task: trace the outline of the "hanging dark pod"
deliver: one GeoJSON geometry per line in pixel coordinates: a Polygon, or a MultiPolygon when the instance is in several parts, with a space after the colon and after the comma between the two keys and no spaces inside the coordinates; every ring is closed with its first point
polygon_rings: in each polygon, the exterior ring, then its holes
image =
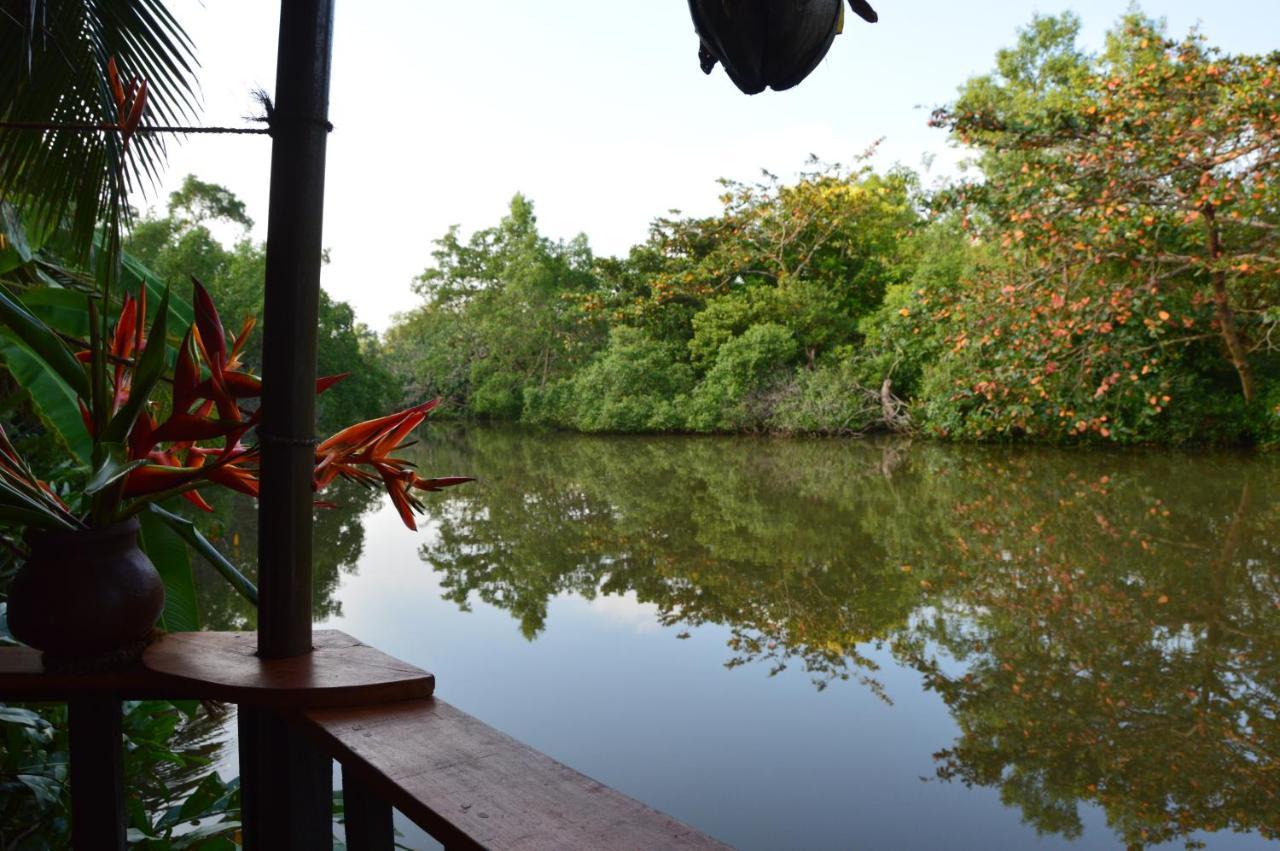
{"type": "MultiPolygon", "coordinates": [[[[804,80],[824,58],[843,23],[843,0],[689,0],[690,11],[701,43],[699,56],[703,71],[709,74],[718,61],[738,88],[746,94],[756,94],[768,87],[778,91],[789,89],[804,80]]],[[[854,11],[868,22],[875,22],[877,15],[864,0],[850,0],[854,11]]]]}

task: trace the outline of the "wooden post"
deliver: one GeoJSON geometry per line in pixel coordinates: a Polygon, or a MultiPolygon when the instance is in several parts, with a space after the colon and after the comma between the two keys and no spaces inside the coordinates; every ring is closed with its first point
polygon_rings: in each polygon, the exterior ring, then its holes
{"type": "Polygon", "coordinates": [[[391,805],[367,787],[365,783],[344,765],[342,774],[345,832],[346,845],[349,851],[393,851],[394,841],[393,813],[391,805]]]}
{"type": "MultiPolygon", "coordinates": [[[[273,138],[265,281],[262,421],[257,434],[262,450],[259,513],[259,586],[258,653],[272,660],[306,654],[312,651],[312,483],[314,463],[316,354],[329,93],[334,0],[281,0],[275,103],[268,120],[273,138]]],[[[239,728],[246,849],[314,849],[332,846],[332,762],[274,712],[242,707],[239,728]]]]}
{"type": "Polygon", "coordinates": [[[126,847],[126,826],[124,802],[122,746],[122,704],[117,696],[79,698],[69,701],[68,708],[72,825],[72,846],[75,851],[123,851],[126,847]]]}
{"type": "Polygon", "coordinates": [[[275,104],[270,123],[273,139],[265,282],[262,420],[258,435],[262,450],[259,513],[259,654],[265,658],[281,658],[310,653],[312,609],[312,487],[314,463],[317,324],[321,259],[333,0],[282,0],[275,104]]]}
{"type": "Polygon", "coordinates": [[[271,710],[241,706],[238,715],[238,728],[242,798],[243,848],[247,851],[307,851],[332,847],[333,833],[332,806],[332,781],[333,763],[299,728],[271,710]]]}

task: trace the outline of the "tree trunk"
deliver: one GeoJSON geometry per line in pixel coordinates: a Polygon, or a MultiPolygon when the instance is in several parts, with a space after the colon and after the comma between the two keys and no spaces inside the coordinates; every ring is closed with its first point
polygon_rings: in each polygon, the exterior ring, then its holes
{"type": "Polygon", "coordinates": [[[910,418],[905,414],[903,403],[893,394],[891,377],[886,377],[883,381],[879,394],[879,398],[881,406],[883,419],[886,427],[891,431],[905,431],[910,425],[910,418]]]}
{"type": "Polygon", "coordinates": [[[1215,265],[1211,272],[1215,318],[1233,366],[1238,374],[1244,399],[1248,404],[1255,400],[1255,380],[1243,341],[1240,336],[1233,310],[1228,297],[1225,272],[1215,266],[1223,253],[1214,208],[1207,204],[1203,210],[1207,231],[1207,248],[1210,261],[1215,265]]]}

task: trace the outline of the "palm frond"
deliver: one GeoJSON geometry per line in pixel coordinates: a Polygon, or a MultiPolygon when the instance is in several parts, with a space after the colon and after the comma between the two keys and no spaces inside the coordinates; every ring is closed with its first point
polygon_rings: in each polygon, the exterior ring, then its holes
{"type": "MultiPolygon", "coordinates": [[[[106,74],[107,61],[113,56],[123,75],[148,81],[148,107],[151,121],[173,125],[195,120],[199,101],[194,45],[161,0],[24,0],[17,2],[0,0],[0,121],[54,124],[115,124],[115,106],[106,74]]],[[[125,152],[118,133],[59,129],[38,131],[0,127],[0,200],[10,200],[22,209],[29,230],[67,227],[86,257],[95,227],[114,210],[128,210],[115,176],[123,171],[129,188],[153,187],[165,157],[164,139],[158,134],[136,134],[125,152]]]]}

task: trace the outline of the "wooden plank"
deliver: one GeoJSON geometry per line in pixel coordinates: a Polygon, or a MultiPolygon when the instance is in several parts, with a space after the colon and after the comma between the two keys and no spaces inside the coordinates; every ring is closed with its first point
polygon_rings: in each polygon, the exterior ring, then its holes
{"type": "Polygon", "coordinates": [[[257,634],[250,632],[210,632],[176,633],[165,636],[145,650],[142,661],[146,668],[173,681],[198,687],[203,698],[248,705],[293,709],[311,706],[353,706],[429,697],[434,690],[434,675],[387,655],[337,630],[316,631],[313,652],[302,656],[265,660],[259,657],[257,634]]]}
{"type": "Polygon", "coordinates": [[[394,851],[395,846],[393,812],[391,805],[370,789],[360,777],[344,766],[342,772],[342,782],[345,841],[348,851],[394,851]]]}
{"type": "Polygon", "coordinates": [[[123,851],[126,847],[126,824],[124,802],[122,740],[122,704],[117,696],[78,697],[69,703],[69,730],[72,848],[76,851],[123,851]]]}
{"type": "Polygon", "coordinates": [[[337,760],[401,812],[450,848],[519,849],[523,851],[564,851],[568,849],[604,849],[723,848],[728,847],[678,821],[581,774],[439,700],[429,698],[374,707],[310,709],[301,715],[337,760]]]}

